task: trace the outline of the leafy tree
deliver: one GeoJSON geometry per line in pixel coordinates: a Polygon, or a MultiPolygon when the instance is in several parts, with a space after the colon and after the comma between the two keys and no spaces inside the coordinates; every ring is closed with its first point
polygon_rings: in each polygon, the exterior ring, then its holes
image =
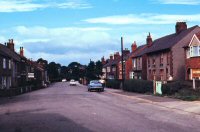
{"type": "Polygon", "coordinates": [[[50,62],[52,63],[49,63],[48,68],[48,72],[50,81],[56,81],[60,80],[59,71],[58,67],[59,69],[59,65],[54,62],[50,62]]]}
{"type": "Polygon", "coordinates": [[[85,69],[84,66],[77,62],[73,62],[69,64],[68,67],[69,79],[73,79],[78,80],[81,78],[83,78],[85,73],[85,69]]]}
{"type": "Polygon", "coordinates": [[[102,62],[100,61],[98,61],[96,62],[95,73],[98,78],[101,78],[99,77],[103,75],[103,74],[102,70],[103,66],[102,62]]]}

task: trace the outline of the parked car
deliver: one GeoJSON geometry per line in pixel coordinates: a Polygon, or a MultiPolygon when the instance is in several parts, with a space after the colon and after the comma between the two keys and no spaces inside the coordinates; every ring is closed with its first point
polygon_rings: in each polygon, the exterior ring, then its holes
{"type": "Polygon", "coordinates": [[[76,86],[76,81],[72,79],[73,80],[70,80],[69,84],[70,82],[70,86],[76,86]]]}
{"type": "Polygon", "coordinates": [[[67,80],[66,79],[62,79],[62,82],[66,82],[67,80]]]}
{"type": "Polygon", "coordinates": [[[88,91],[89,91],[95,90],[103,92],[104,91],[104,87],[103,87],[101,82],[98,80],[94,80],[90,81],[90,83],[88,85],[88,91]]]}

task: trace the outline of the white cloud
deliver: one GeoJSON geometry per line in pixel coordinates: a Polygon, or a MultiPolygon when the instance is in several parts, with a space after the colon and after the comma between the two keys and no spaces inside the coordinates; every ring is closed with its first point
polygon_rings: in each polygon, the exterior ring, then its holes
{"type": "Polygon", "coordinates": [[[96,18],[92,18],[84,20],[83,21],[90,23],[108,24],[118,25],[133,24],[173,24],[177,21],[185,21],[196,22],[200,22],[200,14],[184,15],[179,15],[161,14],[130,14],[126,15],[122,15],[110,16],[96,18]]]}
{"type": "Polygon", "coordinates": [[[200,1],[198,0],[153,0],[156,1],[162,4],[174,4],[187,5],[199,5],[200,3],[200,1]]]}
{"type": "Polygon", "coordinates": [[[41,57],[50,61],[55,61],[63,64],[67,64],[73,61],[78,61],[84,64],[88,63],[90,59],[95,60],[99,60],[102,56],[111,54],[118,49],[120,49],[119,44],[121,42],[109,33],[111,30],[110,28],[98,27],[84,27],[86,28],[78,27],[68,27],[50,28],[37,26],[35,27],[31,27],[20,26],[10,29],[13,33],[17,35],[14,36],[17,49],[19,46],[23,46],[25,49],[25,54],[28,58],[32,58],[36,60],[41,57]]]}
{"type": "Polygon", "coordinates": [[[44,1],[40,2],[32,0],[1,0],[0,3],[0,12],[21,12],[34,11],[39,9],[52,8],[72,9],[81,9],[92,8],[92,7],[89,3],[81,1],[73,0],[69,0],[66,2],[60,3],[49,1],[44,1]]]}

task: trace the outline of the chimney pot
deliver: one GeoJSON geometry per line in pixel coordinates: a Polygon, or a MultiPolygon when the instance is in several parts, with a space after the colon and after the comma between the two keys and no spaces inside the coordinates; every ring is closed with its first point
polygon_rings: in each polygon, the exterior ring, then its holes
{"type": "Polygon", "coordinates": [[[150,32],[149,31],[149,35],[147,37],[146,42],[148,47],[152,46],[153,42],[150,32]]]}
{"type": "Polygon", "coordinates": [[[177,22],[175,28],[177,34],[178,34],[183,31],[187,29],[187,25],[186,22],[177,22]]]}

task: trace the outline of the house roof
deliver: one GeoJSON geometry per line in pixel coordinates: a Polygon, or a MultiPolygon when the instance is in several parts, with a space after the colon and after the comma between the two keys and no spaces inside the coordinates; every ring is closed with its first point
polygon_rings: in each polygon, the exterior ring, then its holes
{"type": "Polygon", "coordinates": [[[200,32],[200,27],[196,25],[197,26],[194,26],[177,34],[178,33],[171,34],[160,38],[155,40],[155,42],[154,40],[152,46],[147,48],[137,55],[140,56],[147,53],[151,53],[155,52],[169,49],[175,45],[180,42],[185,44],[182,45],[186,46],[188,45],[191,39],[194,34],[200,32]],[[180,41],[182,40],[184,39],[184,41],[180,41]]]}
{"type": "Polygon", "coordinates": [[[143,53],[147,47],[147,45],[145,44],[140,46],[139,46],[135,52],[133,52],[131,56],[132,58],[137,57],[143,55],[143,53]]]}
{"type": "Polygon", "coordinates": [[[12,58],[17,61],[20,61],[20,59],[19,55],[15,52],[11,51],[8,47],[2,44],[0,44],[0,52],[9,57],[12,58]]]}
{"type": "Polygon", "coordinates": [[[117,58],[119,59],[115,59],[111,61],[110,61],[102,67],[105,67],[103,68],[110,66],[118,64],[121,60],[121,57],[117,58]]]}

